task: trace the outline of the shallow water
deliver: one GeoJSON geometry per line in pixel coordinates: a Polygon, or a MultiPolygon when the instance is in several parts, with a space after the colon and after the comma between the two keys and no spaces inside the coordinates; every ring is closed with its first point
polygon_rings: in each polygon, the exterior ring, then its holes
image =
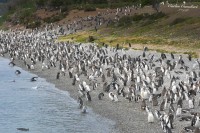
{"type": "Polygon", "coordinates": [[[108,133],[112,130],[113,132],[114,122],[100,116],[96,114],[89,108],[87,114],[82,114],[78,107],[78,103],[73,99],[69,95],[66,91],[62,91],[57,89],[54,85],[49,83],[44,79],[40,78],[35,82],[30,82],[30,78],[37,75],[31,74],[25,71],[18,67],[12,67],[8,66],[9,60],[0,57],[0,133],[15,133],[22,132],[16,129],[19,128],[28,128],[30,133],[108,133]],[[22,72],[19,76],[15,75],[15,70],[19,70],[22,72]]]}

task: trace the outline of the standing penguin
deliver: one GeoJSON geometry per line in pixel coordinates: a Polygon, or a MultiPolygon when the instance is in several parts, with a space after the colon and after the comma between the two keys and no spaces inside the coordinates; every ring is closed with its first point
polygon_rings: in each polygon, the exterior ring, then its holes
{"type": "Polygon", "coordinates": [[[82,109],[83,105],[83,99],[82,101],[81,97],[78,97],[77,103],[78,101],[79,105],[79,108],[82,109]]]}
{"type": "Polygon", "coordinates": [[[83,106],[81,112],[81,113],[85,113],[83,114],[87,113],[87,107],[85,106],[83,106]]]}
{"type": "Polygon", "coordinates": [[[148,123],[153,123],[154,121],[154,116],[151,110],[150,109],[149,110],[147,106],[146,109],[146,110],[148,114],[148,123]]]}
{"type": "Polygon", "coordinates": [[[193,117],[191,122],[191,126],[198,127],[199,125],[199,116],[197,112],[193,117]]]}
{"type": "Polygon", "coordinates": [[[98,98],[99,100],[103,100],[102,99],[104,95],[105,94],[101,92],[102,93],[99,93],[98,98]]]}
{"type": "Polygon", "coordinates": [[[194,98],[192,98],[188,100],[189,104],[189,109],[194,109],[194,98]]]}
{"type": "Polygon", "coordinates": [[[181,116],[182,112],[182,107],[179,105],[177,105],[176,115],[177,117],[181,116]]]}
{"type": "Polygon", "coordinates": [[[164,111],[165,100],[164,98],[160,105],[160,111],[164,111]]]}
{"type": "Polygon", "coordinates": [[[91,95],[90,97],[89,90],[86,94],[86,97],[87,101],[93,101],[91,99],[91,95]]]}
{"type": "Polygon", "coordinates": [[[75,85],[76,81],[76,77],[74,76],[72,83],[73,87],[75,85]]]}
{"type": "Polygon", "coordinates": [[[106,79],[104,74],[102,74],[102,82],[105,82],[105,78],[106,79]]]}
{"type": "Polygon", "coordinates": [[[141,109],[144,110],[146,109],[146,103],[144,99],[142,99],[141,104],[141,109]]]}
{"type": "Polygon", "coordinates": [[[158,101],[156,96],[153,96],[152,103],[153,106],[158,106],[158,101]]]}
{"type": "Polygon", "coordinates": [[[60,77],[60,72],[58,72],[56,76],[56,79],[59,79],[60,77]]]}

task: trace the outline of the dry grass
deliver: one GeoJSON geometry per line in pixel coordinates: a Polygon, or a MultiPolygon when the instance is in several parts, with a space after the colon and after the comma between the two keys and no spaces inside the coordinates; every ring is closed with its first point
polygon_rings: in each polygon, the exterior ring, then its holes
{"type": "Polygon", "coordinates": [[[67,42],[65,41],[86,43],[88,42],[88,38],[89,36],[93,36],[95,39],[95,41],[94,42],[100,45],[105,44],[107,44],[114,47],[118,44],[120,44],[121,47],[125,48],[129,48],[129,43],[132,44],[132,48],[137,49],[141,49],[144,47],[142,46],[147,46],[151,48],[151,50],[155,50],[153,51],[168,53],[168,52],[179,53],[190,54],[194,57],[199,57],[200,41],[193,41],[186,39],[181,38],[173,39],[158,37],[143,36],[139,36],[127,35],[119,36],[113,33],[111,29],[110,32],[112,34],[108,35],[108,29],[106,29],[107,32],[106,31],[107,35],[101,33],[104,32],[105,29],[102,29],[97,32],[93,31],[87,31],[79,32],[74,34],[70,34],[66,36],[59,37],[57,41],[62,42],[62,41],[67,42]]]}

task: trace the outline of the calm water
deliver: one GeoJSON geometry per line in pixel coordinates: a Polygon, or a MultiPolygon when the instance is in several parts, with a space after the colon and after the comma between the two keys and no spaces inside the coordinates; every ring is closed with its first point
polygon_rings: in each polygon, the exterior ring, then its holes
{"type": "Polygon", "coordinates": [[[114,124],[112,121],[102,118],[94,113],[89,108],[87,114],[81,114],[76,101],[71,98],[67,92],[62,91],[55,88],[53,84],[48,83],[45,79],[39,78],[37,82],[30,82],[30,78],[36,75],[34,75],[29,73],[17,67],[12,67],[8,66],[9,60],[4,59],[0,57],[0,133],[18,133],[23,132],[16,129],[19,128],[29,128],[29,133],[109,133],[114,124]],[[19,76],[15,75],[15,70],[19,69],[23,73],[19,76]],[[15,82],[11,81],[15,80],[15,82]]]}

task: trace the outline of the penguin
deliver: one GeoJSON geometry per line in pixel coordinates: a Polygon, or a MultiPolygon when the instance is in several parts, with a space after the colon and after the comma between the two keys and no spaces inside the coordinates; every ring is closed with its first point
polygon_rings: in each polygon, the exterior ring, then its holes
{"type": "Polygon", "coordinates": [[[141,109],[144,110],[146,109],[146,103],[144,99],[142,99],[141,104],[141,109]]]}
{"type": "Polygon", "coordinates": [[[36,79],[39,77],[33,77],[29,80],[32,82],[37,81],[36,79]]]}
{"type": "Polygon", "coordinates": [[[191,122],[191,126],[198,127],[199,125],[199,116],[197,112],[193,117],[191,122]]]}
{"type": "Polygon", "coordinates": [[[167,118],[166,121],[167,126],[171,129],[173,129],[173,127],[174,115],[170,113],[167,118]]]}
{"type": "Polygon", "coordinates": [[[76,77],[74,76],[72,83],[73,87],[76,83],[76,77]]]}
{"type": "Polygon", "coordinates": [[[89,91],[86,93],[86,97],[87,101],[92,101],[91,97],[89,93],[89,91]]]}
{"type": "Polygon", "coordinates": [[[177,106],[182,108],[183,102],[182,98],[180,97],[177,103],[177,106]]]}
{"type": "Polygon", "coordinates": [[[189,109],[194,109],[194,103],[195,99],[194,98],[190,98],[188,101],[189,105],[189,109]]]}
{"type": "Polygon", "coordinates": [[[108,92],[110,91],[110,85],[106,84],[108,83],[106,81],[103,85],[103,91],[108,92]]]}
{"type": "Polygon", "coordinates": [[[109,94],[109,98],[113,101],[114,101],[114,95],[111,91],[109,94]]]}
{"type": "Polygon", "coordinates": [[[179,105],[177,105],[176,115],[177,117],[181,116],[182,112],[182,107],[179,105]]]}
{"type": "Polygon", "coordinates": [[[153,96],[152,103],[153,106],[158,106],[158,101],[156,96],[153,96]]]}
{"type": "Polygon", "coordinates": [[[33,70],[35,69],[35,66],[32,64],[31,63],[30,69],[33,70]]]}
{"type": "Polygon", "coordinates": [[[106,79],[104,74],[102,74],[102,82],[105,82],[105,78],[106,79]]]}
{"type": "Polygon", "coordinates": [[[188,56],[188,60],[191,61],[192,60],[192,56],[189,54],[188,56]]]}
{"type": "Polygon", "coordinates": [[[164,98],[160,105],[160,111],[164,111],[165,100],[164,98]]]}
{"type": "Polygon", "coordinates": [[[30,65],[28,64],[26,64],[27,69],[31,69],[30,65]]]}
{"type": "Polygon", "coordinates": [[[117,102],[118,100],[117,95],[113,94],[113,92],[110,92],[109,95],[109,97],[112,101],[117,102]]]}
{"type": "Polygon", "coordinates": [[[69,71],[69,77],[72,78],[73,78],[73,75],[71,71],[69,71]]]}
{"type": "Polygon", "coordinates": [[[81,97],[78,97],[77,103],[78,101],[79,105],[79,108],[82,109],[83,105],[83,99],[82,101],[81,97]]]}
{"type": "MultiPolygon", "coordinates": [[[[154,123],[154,116],[151,110],[147,109],[148,117],[148,123],[154,123]]],[[[146,106],[146,108],[147,108],[147,107],[146,106]]]]}
{"type": "Polygon", "coordinates": [[[60,77],[60,72],[58,72],[56,76],[56,79],[59,79],[60,77]]]}
{"type": "Polygon", "coordinates": [[[89,85],[86,84],[85,86],[85,90],[88,92],[92,91],[91,90],[89,86],[89,85]]]}
{"type": "Polygon", "coordinates": [[[104,98],[104,93],[102,91],[100,94],[99,92],[98,99],[101,100],[102,100],[103,96],[104,98]]]}
{"type": "Polygon", "coordinates": [[[83,105],[81,111],[81,113],[86,114],[87,112],[87,107],[83,105]]]}
{"type": "Polygon", "coordinates": [[[16,70],[15,73],[16,75],[20,75],[21,73],[21,71],[20,70],[16,70]]]}
{"type": "Polygon", "coordinates": [[[174,59],[174,55],[175,54],[171,53],[171,58],[174,59]]]}
{"type": "Polygon", "coordinates": [[[9,61],[9,66],[15,67],[14,66],[16,65],[12,60],[10,63],[9,61]]]}
{"type": "Polygon", "coordinates": [[[154,113],[157,119],[160,120],[161,120],[162,114],[161,115],[160,111],[157,110],[153,111],[156,113],[154,113]]]}
{"type": "Polygon", "coordinates": [[[29,128],[17,128],[17,130],[22,131],[26,131],[24,132],[29,131],[29,128]]]}

